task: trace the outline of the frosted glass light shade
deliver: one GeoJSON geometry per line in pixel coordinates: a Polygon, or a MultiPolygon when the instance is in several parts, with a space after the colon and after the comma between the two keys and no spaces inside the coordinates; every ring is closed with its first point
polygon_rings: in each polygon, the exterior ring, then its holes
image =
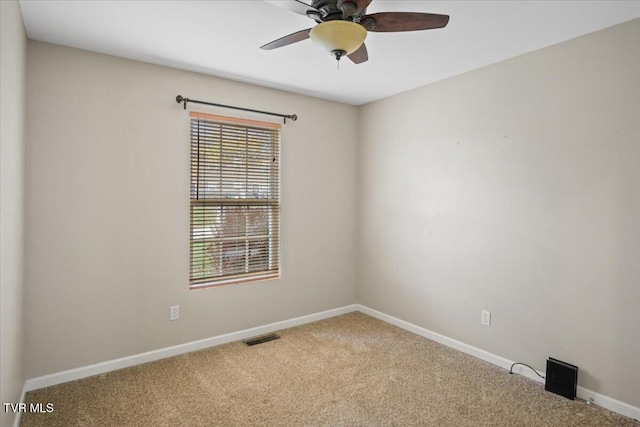
{"type": "Polygon", "coordinates": [[[347,21],[335,20],[321,23],[312,28],[309,35],[315,45],[328,53],[334,53],[337,51],[344,51],[346,55],[350,54],[357,50],[363,43],[367,35],[366,29],[362,25],[347,21]]]}

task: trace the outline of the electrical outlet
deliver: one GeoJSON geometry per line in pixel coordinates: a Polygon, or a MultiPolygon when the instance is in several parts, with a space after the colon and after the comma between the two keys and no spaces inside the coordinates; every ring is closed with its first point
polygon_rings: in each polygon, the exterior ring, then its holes
{"type": "Polygon", "coordinates": [[[175,306],[170,306],[170,320],[178,320],[179,318],[179,305],[173,305],[175,306]]]}
{"type": "Polygon", "coordinates": [[[491,326],[491,312],[486,310],[482,310],[481,313],[481,324],[485,325],[486,326],[491,326]]]}

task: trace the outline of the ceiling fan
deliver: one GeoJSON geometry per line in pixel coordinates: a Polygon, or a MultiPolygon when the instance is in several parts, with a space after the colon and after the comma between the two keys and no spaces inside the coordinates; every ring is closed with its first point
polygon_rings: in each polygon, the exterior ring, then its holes
{"type": "Polygon", "coordinates": [[[270,50],[278,48],[311,38],[314,43],[321,49],[331,54],[339,61],[344,55],[357,65],[368,60],[368,54],[364,41],[368,31],[375,32],[395,32],[425,30],[445,27],[449,20],[449,16],[436,14],[411,12],[386,12],[366,14],[366,9],[373,0],[312,0],[310,4],[297,0],[281,0],[275,1],[265,0],[270,3],[311,18],[317,23],[314,27],[298,31],[261,46],[261,49],[270,50]]]}

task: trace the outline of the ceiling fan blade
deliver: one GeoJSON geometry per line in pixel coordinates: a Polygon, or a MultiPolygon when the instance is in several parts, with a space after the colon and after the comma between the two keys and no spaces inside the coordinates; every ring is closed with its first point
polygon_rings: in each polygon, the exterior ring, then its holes
{"type": "Polygon", "coordinates": [[[285,9],[292,11],[292,12],[307,16],[310,11],[314,14],[322,14],[319,10],[314,7],[303,2],[298,0],[265,0],[266,2],[285,9]]]}
{"type": "Polygon", "coordinates": [[[309,38],[309,33],[311,29],[302,30],[285,36],[261,46],[260,48],[266,50],[270,50],[278,48],[292,44],[309,38]]]}
{"type": "Polygon", "coordinates": [[[362,18],[361,23],[368,31],[377,32],[392,32],[411,31],[433,29],[445,27],[449,20],[449,16],[436,14],[408,12],[382,12],[366,15],[362,18]],[[370,19],[374,20],[375,24],[371,25],[370,19]]]}
{"type": "Polygon", "coordinates": [[[367,49],[364,43],[357,50],[350,54],[348,56],[349,59],[356,64],[359,64],[367,61],[368,59],[368,54],[367,49]]]}
{"type": "Polygon", "coordinates": [[[368,7],[372,0],[337,0],[337,8],[342,10],[343,5],[346,3],[350,3],[354,5],[355,9],[352,8],[353,12],[348,16],[360,14],[368,7]]]}

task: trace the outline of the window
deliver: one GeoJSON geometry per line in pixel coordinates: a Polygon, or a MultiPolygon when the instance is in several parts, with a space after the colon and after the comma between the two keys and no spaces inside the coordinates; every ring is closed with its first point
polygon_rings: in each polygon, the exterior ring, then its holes
{"type": "Polygon", "coordinates": [[[275,278],[279,278],[279,177],[280,125],[191,112],[191,175],[190,198],[190,289],[196,289],[219,285],[275,278]]]}

